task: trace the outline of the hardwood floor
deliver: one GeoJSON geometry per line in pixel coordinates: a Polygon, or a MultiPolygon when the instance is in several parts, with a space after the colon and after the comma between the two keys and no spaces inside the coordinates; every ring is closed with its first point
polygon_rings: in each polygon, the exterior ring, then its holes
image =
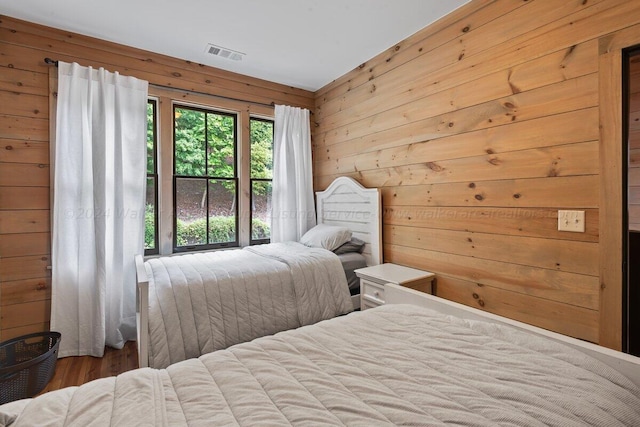
{"type": "Polygon", "coordinates": [[[98,358],[89,356],[69,357],[59,359],[56,364],[56,370],[54,376],[47,386],[40,394],[66,387],[80,385],[95,379],[116,375],[126,371],[134,369],[138,367],[138,361],[135,341],[128,341],[121,351],[107,347],[103,358],[98,358]]]}

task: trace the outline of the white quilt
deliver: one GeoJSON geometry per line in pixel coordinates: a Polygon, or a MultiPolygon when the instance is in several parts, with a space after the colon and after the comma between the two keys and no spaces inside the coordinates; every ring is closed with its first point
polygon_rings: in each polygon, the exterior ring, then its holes
{"type": "Polygon", "coordinates": [[[254,246],[239,250],[207,252],[152,259],[145,263],[149,279],[149,366],[158,368],[259,337],[313,323],[350,312],[353,308],[344,272],[337,255],[323,249],[311,248],[295,242],[254,246]]]}
{"type": "Polygon", "coordinates": [[[68,389],[48,393],[38,398],[0,406],[0,424],[20,426],[249,426],[258,425],[333,426],[454,425],[477,426],[640,426],[640,389],[614,370],[568,347],[512,329],[481,323],[469,323],[414,306],[388,305],[266,337],[173,365],[165,370],[142,369],[68,389]]]}

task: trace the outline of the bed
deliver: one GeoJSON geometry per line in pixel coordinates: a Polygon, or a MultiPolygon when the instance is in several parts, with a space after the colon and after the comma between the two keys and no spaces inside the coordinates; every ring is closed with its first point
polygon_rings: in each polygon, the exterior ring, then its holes
{"type": "Polygon", "coordinates": [[[367,425],[426,425],[597,426],[640,426],[640,359],[465,307],[395,285],[384,286],[389,304],[265,337],[170,366],[167,370],[141,369],[75,387],[48,393],[32,400],[14,402],[0,407],[0,424],[13,426],[82,425],[367,425]]]}
{"type": "Polygon", "coordinates": [[[297,242],[287,242],[253,246],[234,250],[204,252],[154,258],[144,261],[141,256],[136,256],[138,329],[138,354],[141,367],[163,368],[173,363],[266,335],[310,324],[348,313],[359,306],[359,284],[354,269],[381,263],[381,231],[380,194],[377,189],[367,189],[351,178],[342,177],[337,179],[324,191],[316,193],[318,226],[300,239],[312,248],[297,242]],[[339,241],[330,236],[312,234],[315,229],[344,230],[347,234],[341,235],[339,241]],[[356,240],[359,245],[357,252],[348,252],[356,240]],[[331,247],[327,247],[323,239],[330,240],[331,247]]]}

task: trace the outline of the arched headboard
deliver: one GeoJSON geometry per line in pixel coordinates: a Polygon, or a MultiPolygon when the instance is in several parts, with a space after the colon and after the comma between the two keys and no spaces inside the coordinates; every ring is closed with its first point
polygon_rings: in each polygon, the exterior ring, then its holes
{"type": "Polygon", "coordinates": [[[382,230],[381,197],[379,189],[375,188],[366,188],[352,178],[346,177],[337,177],[325,191],[316,192],[316,198],[317,222],[330,225],[343,226],[349,228],[354,236],[366,242],[363,253],[369,266],[382,263],[382,230]]]}

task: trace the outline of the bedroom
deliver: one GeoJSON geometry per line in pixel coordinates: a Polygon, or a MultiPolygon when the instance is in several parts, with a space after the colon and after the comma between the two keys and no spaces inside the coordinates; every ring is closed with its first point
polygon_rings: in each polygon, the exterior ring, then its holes
{"type": "MultiPolygon", "coordinates": [[[[618,253],[621,203],[616,192],[615,161],[619,162],[615,141],[622,140],[611,116],[616,110],[615,59],[621,49],[640,43],[640,3],[633,1],[473,1],[315,92],[289,89],[241,77],[242,82],[256,84],[252,101],[266,103],[277,101],[313,110],[314,187],[321,191],[338,175],[353,176],[366,187],[382,188],[384,215],[384,260],[434,272],[437,276],[436,295],[609,347],[622,347],[621,257],[618,253]],[[557,211],[561,209],[586,211],[586,233],[557,232],[557,211]],[[272,88],[283,94],[276,101],[272,88]]],[[[226,96],[221,83],[194,83],[206,75],[221,76],[220,71],[120,46],[11,19],[3,18],[0,25],[2,61],[2,165],[0,175],[0,311],[0,340],[48,328],[50,289],[48,266],[50,262],[48,139],[49,71],[43,57],[127,71],[153,83],[226,96]],[[26,149],[6,150],[19,143],[26,149]],[[144,65],[135,58],[151,58],[144,65]],[[15,81],[23,84],[16,92],[15,81]]]]}

